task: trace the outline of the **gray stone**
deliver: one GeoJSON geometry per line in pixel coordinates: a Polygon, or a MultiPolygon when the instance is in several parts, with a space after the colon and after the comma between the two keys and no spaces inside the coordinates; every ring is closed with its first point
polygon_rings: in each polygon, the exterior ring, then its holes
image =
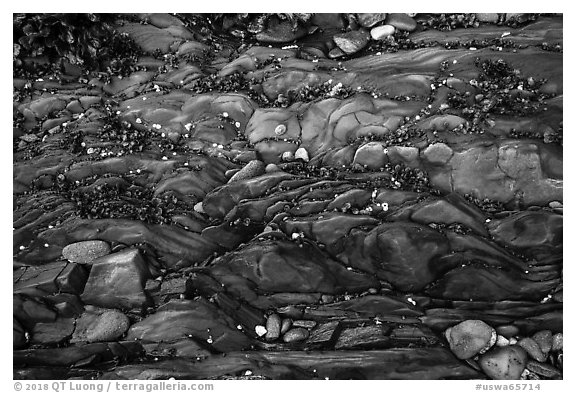
{"type": "Polygon", "coordinates": [[[71,262],[83,264],[90,263],[95,259],[110,254],[111,250],[109,245],[107,242],[99,240],[90,240],[88,241],[83,241],[70,244],[65,247],[62,251],[62,256],[71,262]]]}
{"type": "Polygon", "coordinates": [[[353,163],[364,166],[369,169],[373,170],[377,170],[381,168],[388,162],[385,150],[381,143],[375,142],[369,142],[357,148],[354,158],[353,163]]]}
{"type": "Polygon", "coordinates": [[[349,54],[353,54],[359,51],[365,47],[368,43],[370,38],[370,34],[363,30],[357,30],[335,35],[333,37],[335,43],[344,53],[349,54]]]}
{"type": "Polygon", "coordinates": [[[310,329],[314,328],[317,324],[315,321],[309,320],[294,320],[292,324],[293,327],[300,327],[308,329],[310,329]]]}
{"type": "Polygon", "coordinates": [[[386,325],[373,325],[371,326],[359,327],[347,329],[342,332],[335,344],[335,349],[338,350],[342,349],[379,348],[388,347],[390,342],[390,337],[385,335],[390,329],[390,327],[386,325]]]}
{"type": "Polygon", "coordinates": [[[525,368],[528,360],[526,352],[521,347],[514,345],[503,347],[496,347],[480,357],[479,364],[482,369],[490,378],[498,380],[518,380],[525,368]]]}
{"type": "Polygon", "coordinates": [[[518,345],[524,349],[530,357],[539,362],[544,362],[546,359],[546,355],[544,354],[536,341],[529,337],[526,337],[518,342],[518,345]]]}
{"type": "Polygon", "coordinates": [[[446,330],[445,335],[452,351],[458,359],[468,359],[479,353],[483,353],[495,344],[497,337],[496,331],[484,322],[480,320],[467,320],[446,330]]]}
{"type": "Polygon", "coordinates": [[[551,365],[547,363],[541,363],[530,359],[527,363],[526,366],[527,369],[541,376],[548,378],[552,378],[560,376],[562,373],[558,369],[551,365]]]}
{"type": "Polygon", "coordinates": [[[127,316],[118,310],[101,309],[96,307],[87,306],[86,310],[76,322],[76,329],[72,338],[71,342],[99,342],[114,341],[124,334],[130,326],[130,322],[127,316]]]}
{"type": "Polygon", "coordinates": [[[120,252],[108,255],[93,261],[93,265],[87,282],[81,297],[85,303],[108,308],[128,309],[141,308],[147,303],[147,299],[144,289],[146,281],[150,274],[147,264],[142,257],[138,249],[129,248],[120,252]]]}
{"type": "Polygon", "coordinates": [[[286,332],[283,337],[283,341],[287,343],[290,343],[302,341],[309,337],[309,333],[307,329],[301,328],[293,328],[286,332]]]}
{"type": "Polygon", "coordinates": [[[536,333],[532,336],[532,338],[538,345],[544,354],[547,355],[550,351],[552,347],[553,344],[552,333],[550,330],[543,330],[536,333]]]}
{"type": "Polygon", "coordinates": [[[267,331],[265,337],[267,341],[273,341],[279,338],[281,333],[281,319],[278,314],[271,314],[268,318],[266,324],[266,329],[267,331]]]}
{"type": "Polygon", "coordinates": [[[435,164],[444,164],[449,161],[453,154],[453,150],[449,146],[444,143],[435,143],[428,146],[422,153],[424,158],[429,162],[435,164]]]}
{"type": "Polygon", "coordinates": [[[246,164],[243,168],[231,177],[228,183],[231,183],[248,179],[259,176],[265,173],[265,169],[266,165],[262,161],[256,160],[252,160],[246,164]]]}
{"type": "Polygon", "coordinates": [[[74,318],[58,318],[53,322],[44,322],[38,323],[31,329],[31,342],[34,344],[40,344],[49,345],[60,344],[71,336],[74,330],[74,318]]]}
{"type": "Polygon", "coordinates": [[[556,333],[552,338],[552,346],[551,350],[555,352],[563,350],[563,333],[556,333]]]}
{"type": "Polygon", "coordinates": [[[405,13],[389,13],[386,19],[386,24],[394,26],[396,29],[410,32],[415,30],[417,26],[416,21],[405,13]]]}
{"type": "Polygon", "coordinates": [[[325,348],[333,344],[341,330],[340,322],[336,321],[330,321],[332,322],[322,323],[312,331],[307,341],[307,346],[312,349],[319,348],[325,348]]]}
{"type": "Polygon", "coordinates": [[[358,23],[362,26],[368,28],[370,28],[386,19],[386,13],[358,13],[357,16],[358,23]]]}

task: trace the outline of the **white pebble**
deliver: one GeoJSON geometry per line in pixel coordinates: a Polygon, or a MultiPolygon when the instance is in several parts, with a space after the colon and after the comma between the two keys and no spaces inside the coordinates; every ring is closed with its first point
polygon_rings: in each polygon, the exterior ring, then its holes
{"type": "Polygon", "coordinates": [[[26,247],[22,245],[18,248],[21,250],[24,250],[25,248],[26,247]]]}
{"type": "Polygon", "coordinates": [[[301,147],[297,149],[294,155],[296,159],[301,159],[306,162],[310,161],[309,160],[309,157],[307,151],[303,148],[301,147]]]}
{"type": "Polygon", "coordinates": [[[226,112],[223,112],[222,115],[222,116],[226,118],[230,115],[226,112]]]}
{"type": "Polygon", "coordinates": [[[286,132],[287,128],[284,124],[280,124],[274,129],[275,134],[279,136],[284,134],[286,132]]]}
{"type": "Polygon", "coordinates": [[[236,128],[240,128],[241,124],[241,123],[237,121],[236,123],[235,121],[235,124],[236,128]]]}
{"type": "Polygon", "coordinates": [[[261,325],[257,325],[256,327],[255,325],[255,330],[256,334],[260,337],[264,336],[267,332],[266,328],[265,327],[261,325]]]}

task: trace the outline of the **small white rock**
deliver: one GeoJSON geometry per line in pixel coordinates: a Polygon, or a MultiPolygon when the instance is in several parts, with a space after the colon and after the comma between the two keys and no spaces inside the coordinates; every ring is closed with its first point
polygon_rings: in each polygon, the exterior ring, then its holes
{"type": "Polygon", "coordinates": [[[205,212],[203,208],[202,202],[199,202],[194,205],[194,211],[200,213],[205,213],[205,212]]]}
{"type": "Polygon", "coordinates": [[[282,158],[283,161],[291,161],[294,157],[293,153],[291,151],[287,151],[283,153],[281,158],[282,158]]]}
{"type": "Polygon", "coordinates": [[[267,332],[266,328],[265,327],[261,325],[257,325],[256,327],[255,325],[255,330],[256,334],[260,337],[264,336],[267,332]]]}
{"type": "Polygon", "coordinates": [[[306,162],[310,161],[309,160],[309,157],[307,151],[303,148],[301,147],[297,149],[294,155],[295,158],[297,159],[301,159],[306,162]]]}
{"type": "Polygon", "coordinates": [[[506,338],[504,336],[498,335],[497,337],[496,346],[501,347],[507,346],[510,345],[510,341],[506,338]]]}
{"type": "Polygon", "coordinates": [[[285,125],[284,124],[280,124],[274,129],[275,134],[279,136],[284,134],[285,133],[287,129],[285,125]]]}

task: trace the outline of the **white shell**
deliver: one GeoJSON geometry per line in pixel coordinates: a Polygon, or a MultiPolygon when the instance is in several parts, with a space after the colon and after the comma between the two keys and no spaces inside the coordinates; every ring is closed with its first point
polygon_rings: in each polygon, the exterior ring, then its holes
{"type": "Polygon", "coordinates": [[[287,130],[287,128],[284,124],[280,124],[274,129],[275,134],[279,136],[284,134],[287,130]]]}

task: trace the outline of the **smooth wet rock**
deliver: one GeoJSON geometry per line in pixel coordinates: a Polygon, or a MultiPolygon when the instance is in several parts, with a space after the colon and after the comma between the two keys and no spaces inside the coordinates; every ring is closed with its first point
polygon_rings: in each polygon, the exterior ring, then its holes
{"type": "Polygon", "coordinates": [[[496,347],[481,356],[479,362],[481,369],[491,378],[497,380],[518,380],[522,374],[529,358],[523,348],[515,345],[505,347],[496,347]]]}
{"type": "Polygon", "coordinates": [[[416,30],[417,24],[415,20],[409,16],[403,13],[391,13],[387,15],[385,22],[388,25],[393,25],[396,29],[410,32],[416,30]]]}
{"type": "Polygon", "coordinates": [[[373,326],[358,327],[346,329],[341,332],[335,344],[335,349],[338,350],[367,348],[365,349],[381,348],[389,347],[390,337],[384,335],[389,331],[389,327],[385,325],[371,325],[373,326]]]}
{"type": "Polygon", "coordinates": [[[331,49],[328,54],[329,58],[334,59],[342,57],[346,55],[347,54],[338,47],[334,47],[336,48],[331,49]]]}
{"type": "Polygon", "coordinates": [[[458,359],[467,359],[472,357],[479,353],[483,353],[495,344],[497,336],[496,332],[491,326],[480,320],[467,320],[446,330],[445,335],[452,351],[458,359]]]}
{"type": "Polygon", "coordinates": [[[547,355],[550,351],[552,347],[553,343],[553,339],[552,332],[549,330],[541,330],[533,335],[532,338],[538,345],[544,354],[547,355]]]}
{"type": "Polygon", "coordinates": [[[266,324],[266,329],[267,331],[265,337],[267,341],[273,341],[279,338],[281,333],[281,317],[277,314],[271,314],[268,318],[266,324]]]}
{"type": "Polygon", "coordinates": [[[271,164],[266,165],[265,170],[266,173],[278,172],[282,170],[278,167],[279,166],[273,163],[269,163],[271,164]]]}
{"type": "Polygon", "coordinates": [[[49,322],[37,323],[32,329],[30,333],[31,335],[31,343],[36,344],[50,345],[61,344],[71,336],[75,328],[73,318],[58,318],[53,322],[49,322]]]}
{"type": "Polygon", "coordinates": [[[263,31],[256,34],[256,38],[259,42],[268,43],[287,43],[303,37],[307,34],[307,29],[304,27],[299,25],[295,30],[291,21],[282,21],[274,17],[269,20],[267,28],[263,31]]]}
{"type": "Polygon", "coordinates": [[[280,333],[283,334],[287,332],[292,326],[292,319],[288,318],[286,318],[282,320],[282,321],[280,333]]]}
{"type": "Polygon", "coordinates": [[[84,264],[90,262],[99,257],[110,254],[111,250],[108,243],[100,240],[92,240],[88,241],[85,241],[73,243],[66,246],[62,251],[62,256],[71,262],[84,264]]]}
{"type": "Polygon", "coordinates": [[[87,306],[85,311],[80,318],[76,320],[76,327],[71,342],[98,342],[115,341],[127,331],[130,325],[129,318],[123,313],[117,310],[103,309],[87,306]]]}
{"type": "Polygon", "coordinates": [[[531,359],[527,363],[526,368],[531,371],[541,376],[548,378],[553,378],[558,377],[562,375],[561,371],[555,367],[547,363],[543,363],[535,361],[531,359]]]}
{"type": "Polygon", "coordinates": [[[283,341],[287,343],[291,343],[303,341],[309,337],[309,332],[307,329],[301,328],[293,328],[286,332],[283,336],[283,341]]]}
{"type": "Polygon", "coordinates": [[[387,157],[385,149],[381,143],[375,142],[369,142],[357,148],[354,158],[353,163],[364,166],[369,169],[373,170],[377,170],[383,167],[388,162],[387,157]]]}
{"type": "Polygon", "coordinates": [[[526,337],[518,341],[518,346],[522,347],[526,351],[530,357],[539,362],[543,362],[546,360],[546,356],[541,349],[536,341],[529,337],[526,337]]]}
{"type": "Polygon", "coordinates": [[[561,351],[563,348],[563,333],[556,333],[552,338],[552,345],[551,350],[554,352],[561,351]]]}
{"type": "Polygon", "coordinates": [[[207,347],[212,347],[218,351],[226,352],[245,349],[250,345],[251,340],[238,330],[235,323],[219,309],[210,303],[203,301],[181,300],[173,300],[158,308],[155,313],[148,316],[130,327],[126,339],[131,340],[138,339],[144,342],[177,342],[184,338],[194,338],[203,342],[207,347]]]}
{"type": "Polygon", "coordinates": [[[129,309],[142,307],[148,302],[144,289],[145,283],[150,274],[147,264],[138,249],[129,248],[122,251],[105,256],[93,261],[93,265],[87,282],[81,297],[85,303],[107,308],[129,309]]]}
{"type": "Polygon", "coordinates": [[[302,161],[307,162],[309,161],[309,157],[308,153],[305,148],[301,147],[299,148],[298,148],[294,154],[294,158],[304,160],[302,161]]]}
{"type": "Polygon", "coordinates": [[[517,327],[513,325],[502,325],[497,327],[496,328],[496,332],[501,335],[509,339],[514,336],[518,335],[519,331],[518,327],[517,327]]]}
{"type": "Polygon", "coordinates": [[[370,28],[386,19],[386,13],[358,13],[357,16],[358,23],[362,26],[368,28],[370,28]]]}
{"type": "Polygon", "coordinates": [[[370,34],[363,30],[359,30],[355,31],[352,31],[335,35],[333,36],[334,41],[339,48],[346,54],[353,54],[359,51],[365,47],[368,43],[370,38],[370,34]]]}
{"type": "Polygon", "coordinates": [[[262,161],[256,160],[252,160],[247,164],[231,178],[227,183],[231,183],[248,179],[259,176],[265,173],[265,169],[266,165],[262,161]]]}
{"type": "Polygon", "coordinates": [[[300,327],[308,329],[310,329],[314,328],[317,324],[315,321],[309,320],[294,320],[292,324],[293,327],[300,327]]]}
{"type": "Polygon", "coordinates": [[[390,25],[381,25],[383,26],[378,26],[371,29],[370,34],[373,40],[382,40],[393,35],[395,32],[395,27],[390,25]]]}
{"type": "Polygon", "coordinates": [[[340,322],[336,321],[332,321],[318,325],[315,329],[311,331],[309,338],[307,340],[307,347],[312,349],[321,348],[326,348],[334,344],[341,330],[340,322]]]}
{"type": "Polygon", "coordinates": [[[441,165],[447,163],[453,155],[453,150],[449,146],[444,143],[435,143],[428,146],[422,153],[424,158],[429,162],[433,164],[437,164],[441,165]]]}

